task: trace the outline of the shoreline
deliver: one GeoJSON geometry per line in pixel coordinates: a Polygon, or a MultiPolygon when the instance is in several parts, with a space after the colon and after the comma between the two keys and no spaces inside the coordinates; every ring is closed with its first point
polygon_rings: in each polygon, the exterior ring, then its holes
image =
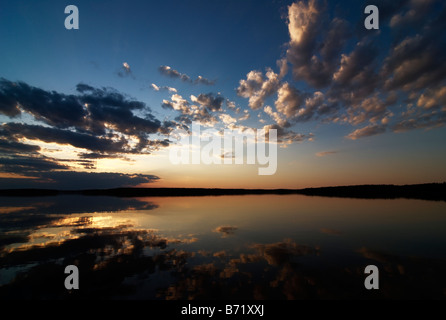
{"type": "Polygon", "coordinates": [[[30,197],[47,196],[70,195],[101,196],[126,197],[159,197],[176,196],[180,197],[189,196],[213,196],[236,195],[261,195],[274,194],[278,195],[299,194],[310,196],[340,197],[345,198],[380,199],[391,199],[402,198],[426,200],[446,201],[446,182],[441,183],[433,183],[406,185],[361,185],[322,187],[295,189],[234,189],[212,188],[124,188],[102,189],[68,190],[44,189],[4,189],[0,190],[0,197],[30,197]]]}

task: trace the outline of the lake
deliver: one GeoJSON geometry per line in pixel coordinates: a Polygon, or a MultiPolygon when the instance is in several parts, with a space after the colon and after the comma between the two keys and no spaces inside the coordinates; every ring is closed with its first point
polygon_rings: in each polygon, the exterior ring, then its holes
{"type": "Polygon", "coordinates": [[[278,300],[311,299],[419,299],[446,299],[446,202],[404,199],[363,199],[324,197],[297,195],[266,195],[127,198],[98,196],[65,195],[50,197],[0,197],[0,299],[39,299],[138,299],[161,300],[212,299],[271,299],[278,300]],[[67,265],[76,265],[79,271],[79,290],[67,290],[64,286],[65,275],[64,270],[67,265]],[[368,265],[375,265],[379,271],[379,289],[366,290],[364,284],[367,275],[363,272],[368,265]]]}

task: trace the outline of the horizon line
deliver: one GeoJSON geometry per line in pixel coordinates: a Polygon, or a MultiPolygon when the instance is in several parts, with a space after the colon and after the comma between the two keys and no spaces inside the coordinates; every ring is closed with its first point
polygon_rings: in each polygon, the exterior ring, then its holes
{"type": "Polygon", "coordinates": [[[248,195],[284,195],[299,194],[309,196],[315,196],[368,199],[389,199],[404,198],[425,200],[446,201],[446,182],[428,183],[404,185],[382,184],[355,185],[324,187],[314,187],[299,189],[258,189],[224,188],[183,188],[165,187],[157,188],[125,187],[106,189],[59,190],[55,189],[40,189],[36,188],[18,189],[0,189],[0,196],[25,197],[71,195],[98,196],[131,197],[155,197],[202,196],[248,195]]]}

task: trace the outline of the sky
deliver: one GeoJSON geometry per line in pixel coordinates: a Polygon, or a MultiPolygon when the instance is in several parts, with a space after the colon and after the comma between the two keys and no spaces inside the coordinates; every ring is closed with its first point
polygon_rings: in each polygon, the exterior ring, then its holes
{"type": "MultiPolygon", "coordinates": [[[[362,184],[408,184],[446,181],[446,71],[445,2],[432,0],[368,1],[197,0],[135,1],[19,1],[0,2],[0,188],[109,188],[125,186],[160,187],[273,188],[294,188],[362,184]],[[265,133],[269,139],[269,164],[274,163],[271,174],[261,175],[259,169],[266,166],[257,158],[252,162],[216,145],[211,151],[212,163],[173,163],[172,150],[210,151],[205,140],[188,146],[180,143],[193,136],[216,141],[226,131],[234,134],[265,133]],[[378,29],[367,29],[363,23],[369,15],[363,11],[371,3],[379,9],[378,29]],[[79,29],[66,29],[65,22],[72,12],[64,13],[68,4],[78,7],[79,29]],[[200,136],[193,130],[194,124],[201,128],[200,136]]],[[[256,141],[247,137],[245,150],[256,141]]]]}

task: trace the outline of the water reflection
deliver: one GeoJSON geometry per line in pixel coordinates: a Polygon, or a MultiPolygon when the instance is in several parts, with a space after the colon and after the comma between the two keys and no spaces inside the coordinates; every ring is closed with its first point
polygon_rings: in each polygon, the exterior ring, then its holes
{"type": "Polygon", "coordinates": [[[297,195],[276,196],[274,195],[181,198],[140,198],[136,199],[72,196],[40,198],[3,198],[0,209],[1,246],[0,257],[0,298],[63,299],[109,299],[113,298],[136,299],[279,299],[410,298],[446,298],[446,220],[444,203],[418,200],[367,200],[308,197],[297,195]],[[377,265],[380,271],[380,290],[370,291],[364,289],[364,267],[369,264],[377,265]],[[80,272],[80,290],[66,290],[63,285],[65,278],[64,267],[70,264],[78,265],[80,272]]]}

